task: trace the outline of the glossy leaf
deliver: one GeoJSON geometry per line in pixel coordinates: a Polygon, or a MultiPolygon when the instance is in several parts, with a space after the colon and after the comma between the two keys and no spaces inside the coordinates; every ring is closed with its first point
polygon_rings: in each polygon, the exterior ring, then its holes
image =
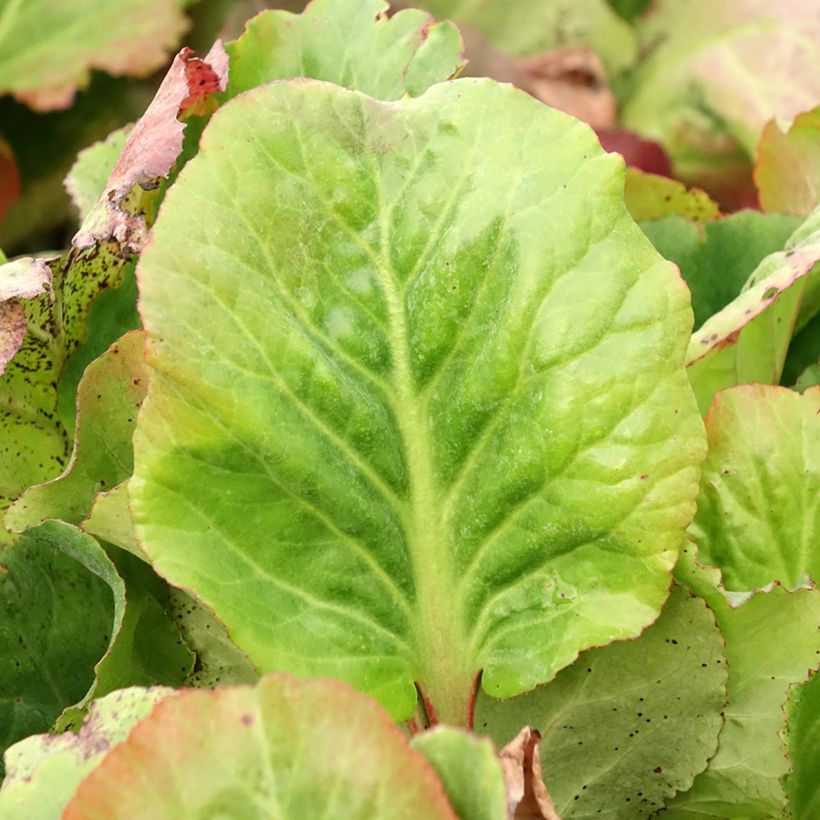
{"type": "Polygon", "coordinates": [[[143,783],[151,783],[150,815],[154,820],[214,816],[253,817],[343,817],[353,820],[419,820],[456,820],[440,782],[424,756],[410,748],[387,714],[373,702],[336,681],[299,682],[279,675],[264,678],[256,688],[236,687],[212,691],[188,690],[165,699],[82,781],[62,816],[66,820],[145,818],[146,796],[143,783]]]}
{"type": "Polygon", "coordinates": [[[410,745],[427,758],[443,783],[445,792],[459,820],[507,820],[505,782],[492,742],[478,738],[464,731],[447,727],[437,727],[413,738],[410,745]]]}
{"type": "Polygon", "coordinates": [[[784,388],[762,385],[745,385],[719,392],[706,418],[709,452],[703,468],[697,511],[690,533],[704,562],[720,567],[725,587],[731,591],[749,591],[779,580],[787,589],[806,585],[807,577],[820,578],[820,470],[820,388],[808,390],[802,395],[784,388]]]}
{"type": "Polygon", "coordinates": [[[434,84],[448,79],[459,72],[463,64],[463,45],[457,28],[450,22],[436,23],[432,17],[416,9],[404,9],[387,18],[388,3],[383,0],[313,0],[299,16],[283,11],[265,11],[251,20],[240,38],[228,46],[231,63],[228,92],[231,96],[271,81],[296,77],[310,77],[355,89],[379,99],[398,99],[406,93],[416,97],[434,84]]]}
{"type": "Polygon", "coordinates": [[[792,685],[806,680],[820,653],[820,592],[804,589],[789,593],[777,585],[769,591],[758,592],[734,609],[717,584],[716,574],[697,566],[693,559],[694,549],[688,549],[676,571],[678,577],[706,600],[713,610],[726,643],[725,653],[729,669],[728,704],[724,711],[725,723],[719,737],[718,751],[705,772],[697,777],[691,789],[674,799],[664,815],[673,820],[738,817],[760,820],[782,816],[786,798],[781,779],[789,769],[786,745],[782,737],[785,727],[784,704],[792,685]]]}
{"type": "Polygon", "coordinates": [[[722,310],[706,321],[692,337],[687,354],[687,370],[701,410],[705,414],[717,390],[740,384],[754,383],[779,384],[792,333],[810,319],[820,306],[820,208],[791,236],[783,251],[771,254],[761,261],[747,282],[742,293],[722,310]]]}
{"type": "Polygon", "coordinates": [[[767,255],[782,250],[788,239],[801,223],[798,218],[774,214],[764,215],[748,209],[698,226],[684,215],[673,216],[642,222],[641,227],[659,252],[666,258],[676,263],[691,292],[696,329],[735,299],[740,293],[752,273],[767,255]]]}
{"type": "Polygon", "coordinates": [[[636,639],[588,651],[550,683],[508,702],[479,697],[476,707],[476,729],[488,732],[498,744],[507,741],[520,725],[531,724],[541,731],[541,770],[561,818],[604,816],[628,819],[652,814],[677,792],[688,788],[717,749],[717,737],[723,722],[720,713],[725,701],[727,671],[723,654],[723,639],[703,601],[676,587],[659,620],[636,639]]]}
{"type": "Polygon", "coordinates": [[[533,2],[529,0],[510,0],[500,3],[490,0],[425,0],[418,4],[428,9],[440,19],[450,18],[460,25],[476,29],[496,47],[515,56],[528,56],[564,46],[589,46],[601,57],[608,71],[614,74],[630,66],[636,56],[636,41],[631,27],[617,15],[605,0],[586,0],[582,4],[569,0],[553,0],[549,2],[533,2]]]}
{"type": "Polygon", "coordinates": [[[99,69],[115,75],[126,74],[144,76],[162,66],[186,27],[179,0],[120,0],[116,4],[100,0],[75,0],[71,3],[53,3],[48,0],[7,0],[0,8],[0,93],[11,93],[35,108],[42,110],[68,107],[77,89],[88,85],[91,69],[99,69]]]}
{"type": "Polygon", "coordinates": [[[781,130],[776,121],[770,121],[763,130],[757,150],[757,159],[754,176],[760,195],[761,204],[764,210],[806,216],[820,204],[820,106],[796,117],[788,130],[781,130]]]}
{"type": "Polygon", "coordinates": [[[91,703],[88,715],[78,733],[44,734],[31,736],[9,748],[5,753],[6,777],[0,789],[0,816],[25,818],[29,820],[56,820],[83,777],[95,768],[111,748],[122,742],[136,723],[149,714],[154,705],[174,690],[161,687],[147,689],[136,688],[119,690],[91,703]]]}
{"type": "Polygon", "coordinates": [[[106,651],[111,633],[114,608],[111,589],[107,582],[62,548],[72,538],[81,551],[91,539],[66,525],[50,524],[48,533],[44,528],[30,532],[2,554],[3,567],[0,571],[0,750],[29,735],[46,731],[64,708],[82,699],[94,682],[94,666],[106,651]],[[49,536],[60,532],[61,540],[57,543],[49,536]]]}
{"type": "Polygon", "coordinates": [[[786,788],[789,798],[790,816],[798,820],[810,820],[820,814],[820,675],[816,670],[809,682],[793,687],[787,705],[789,757],[793,767],[786,779],[786,788]]]}
{"type": "Polygon", "coordinates": [[[6,526],[17,531],[36,525],[49,518],[56,518],[78,525],[88,516],[97,493],[111,488],[130,477],[133,470],[133,452],[131,440],[136,424],[136,416],[146,392],[149,372],[143,360],[144,338],[142,332],[132,332],[118,341],[101,357],[90,364],[81,380],[78,393],[79,417],[74,448],[70,462],[63,475],[49,482],[30,488],[11,507],[6,516],[6,526]]]}
{"type": "Polygon", "coordinates": [[[637,229],[622,204],[622,163],[600,151],[591,130],[510,88],[468,79],[434,87],[421,97],[384,104],[334,86],[302,82],[271,84],[230,101],[211,119],[199,153],[173,188],[138,268],[152,379],[135,438],[135,475],[128,487],[139,539],[161,574],[209,604],[259,669],[339,676],[379,698],[398,719],[410,716],[418,681],[442,721],[465,723],[477,672],[489,694],[509,697],[548,679],[585,647],[636,634],[660,609],[691,504],[703,441],[680,359],[692,321],[686,290],[637,229]],[[553,146],[532,164],[532,144],[553,146]]]}
{"type": "Polygon", "coordinates": [[[686,154],[725,151],[726,131],[753,158],[759,135],[770,118],[788,121],[820,100],[820,25],[815,0],[784,0],[775,4],[759,0],[722,0],[717,4],[707,0],[657,0],[638,28],[645,56],[630,83],[634,90],[622,110],[623,124],[661,142],[680,163],[692,162],[686,154]]]}

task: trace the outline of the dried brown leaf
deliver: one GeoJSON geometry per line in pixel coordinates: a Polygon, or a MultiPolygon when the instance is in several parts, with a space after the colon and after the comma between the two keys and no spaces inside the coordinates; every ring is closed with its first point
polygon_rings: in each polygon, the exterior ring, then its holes
{"type": "Polygon", "coordinates": [[[510,820],[560,820],[542,778],[539,750],[541,734],[530,726],[525,726],[518,735],[499,752],[499,756],[507,789],[507,812],[510,820]]]}

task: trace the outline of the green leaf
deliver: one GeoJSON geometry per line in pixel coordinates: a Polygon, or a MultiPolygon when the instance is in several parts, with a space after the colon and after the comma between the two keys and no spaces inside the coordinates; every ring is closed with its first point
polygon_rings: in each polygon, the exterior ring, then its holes
{"type": "Polygon", "coordinates": [[[300,16],[284,11],[265,11],[251,20],[242,36],[227,46],[231,64],[228,92],[231,96],[274,80],[305,77],[331,82],[361,91],[375,98],[389,100],[401,98],[406,92],[417,97],[433,84],[447,80],[459,72],[463,65],[463,45],[457,28],[450,22],[436,23],[429,15],[416,9],[404,9],[387,18],[388,3],[383,0],[313,0],[300,16]]]}
{"type": "Polygon", "coordinates": [[[661,255],[677,264],[691,291],[696,329],[726,306],[739,295],[750,275],[767,255],[782,250],[786,242],[801,223],[798,218],[774,214],[764,215],[755,211],[742,211],[715,221],[708,221],[699,226],[683,216],[672,216],[642,223],[642,228],[661,255]]]}
{"type": "Polygon", "coordinates": [[[689,188],[676,180],[650,173],[645,173],[635,168],[627,168],[624,194],[627,207],[633,219],[639,222],[661,219],[666,216],[675,215],[683,218],[687,227],[690,222],[703,223],[718,218],[720,214],[717,204],[702,190],[695,188],[689,188]]]}
{"type": "Polygon", "coordinates": [[[412,739],[411,746],[427,758],[443,783],[445,792],[459,820],[507,820],[506,792],[503,774],[492,743],[486,739],[478,738],[462,730],[439,726],[412,739]]]}
{"type": "Polygon", "coordinates": [[[172,588],[169,595],[168,610],[186,644],[197,655],[194,669],[184,682],[187,686],[210,687],[230,684],[255,683],[259,677],[255,668],[245,655],[232,641],[225,628],[208,608],[182,590],[172,588]]]}
{"type": "Polygon", "coordinates": [[[142,326],[137,310],[138,295],[134,263],[129,263],[123,271],[120,285],[103,290],[91,305],[86,324],[86,339],[67,359],[58,386],[57,405],[59,416],[66,429],[76,435],[77,392],[80,381],[87,367],[100,356],[118,339],[125,334],[142,326]]]}
{"type": "Polygon", "coordinates": [[[125,740],[131,728],[149,713],[158,701],[174,691],[160,686],[148,689],[135,688],[119,690],[91,703],[87,717],[77,733],[45,734],[31,736],[10,747],[5,753],[6,777],[0,790],[0,816],[23,818],[27,820],[54,820],[59,816],[83,777],[95,768],[110,749],[125,740]]]}
{"type": "Polygon", "coordinates": [[[111,348],[85,370],[78,392],[79,420],[71,461],[63,475],[49,482],[30,488],[11,506],[6,516],[6,526],[15,531],[21,531],[51,518],[57,518],[78,525],[89,515],[96,495],[129,478],[133,470],[133,452],[131,440],[136,424],[137,413],[147,390],[149,372],[143,360],[144,335],[139,331],[128,334],[113,344],[111,348]]]}
{"type": "MultiPolygon", "coordinates": [[[[151,105],[133,130],[103,193],[64,257],[46,263],[39,259],[23,259],[0,266],[0,327],[11,328],[12,345],[6,348],[6,332],[0,352],[0,368],[5,365],[0,386],[0,451],[5,456],[0,464],[0,515],[24,489],[57,476],[67,462],[71,441],[57,411],[59,405],[58,382],[70,356],[84,342],[91,304],[100,293],[120,283],[134,255],[142,249],[161,179],[170,172],[182,148],[184,126],[176,116],[192,109],[207,94],[223,85],[228,58],[217,43],[206,60],[198,60],[185,51],[176,58],[151,105]],[[20,290],[20,281],[28,282],[29,291],[20,290]]],[[[0,542],[11,540],[5,528],[0,529],[0,542]]]]}
{"type": "Polygon", "coordinates": [[[268,676],[255,687],[228,687],[213,691],[187,690],[163,700],[80,784],[62,816],[67,820],[100,816],[112,820],[143,816],[146,796],[143,783],[151,783],[151,812],[155,818],[204,817],[282,817],[305,818],[342,816],[350,820],[456,820],[439,780],[424,756],[410,748],[387,714],[373,702],[336,681],[301,682],[281,676],[268,676]]]}
{"type": "Polygon", "coordinates": [[[553,0],[549,2],[533,2],[529,0],[509,0],[503,4],[486,0],[423,0],[419,4],[440,18],[450,18],[460,25],[468,26],[481,32],[493,46],[516,56],[527,56],[562,47],[589,46],[600,56],[608,72],[614,75],[630,66],[637,56],[635,36],[631,27],[613,11],[605,0],[586,0],[582,4],[571,0],[553,0]]]}
{"type": "MultiPolygon", "coordinates": [[[[50,521],[33,530],[39,542],[47,544],[54,550],[61,550],[107,584],[113,595],[113,612],[106,626],[107,647],[96,664],[94,681],[78,702],[63,711],[57,724],[61,729],[78,723],[91,699],[126,686],[159,684],[178,685],[187,677],[193,667],[193,656],[180,640],[179,634],[166,614],[168,589],[145,563],[125,552],[115,552],[111,558],[94,539],[63,522],[50,521]]],[[[76,634],[85,628],[81,609],[69,624],[76,634]]]]}
{"type": "Polygon", "coordinates": [[[720,567],[724,583],[728,591],[751,591],[777,580],[789,589],[806,585],[808,576],[820,579],[820,505],[816,504],[820,494],[820,423],[820,389],[808,390],[803,396],[785,388],[763,385],[744,385],[719,392],[706,417],[709,452],[703,468],[697,514],[689,531],[704,562],[720,567]]]}
{"type": "Polygon", "coordinates": [[[677,576],[695,592],[705,598],[713,610],[726,643],[725,653],[729,668],[728,697],[724,727],[720,733],[718,751],[705,772],[697,777],[692,788],[675,799],[664,816],[671,820],[710,817],[762,820],[781,816],[785,805],[785,793],[780,780],[788,770],[787,749],[781,735],[785,725],[783,706],[792,685],[806,680],[820,653],[820,592],[803,589],[791,593],[779,586],[757,593],[733,609],[712,573],[696,565],[693,548],[686,550],[676,571],[677,576]]]}
{"type": "Polygon", "coordinates": [[[820,204],[820,131],[820,106],[797,116],[788,130],[783,132],[775,120],[770,121],[763,130],[757,149],[757,159],[754,176],[760,195],[761,206],[767,211],[795,214],[806,217],[820,204]]]}
{"type": "Polygon", "coordinates": [[[788,351],[781,378],[781,384],[785,386],[794,386],[802,373],[820,359],[820,314],[807,323],[803,329],[792,338],[788,351]]]}
{"type": "Polygon", "coordinates": [[[792,688],[787,706],[789,756],[794,768],[785,781],[789,801],[790,816],[798,820],[810,820],[820,815],[820,675],[816,671],[809,682],[792,688]]]}
{"type": "Polygon", "coordinates": [[[94,666],[107,650],[114,612],[109,584],[63,548],[71,538],[77,551],[87,547],[91,539],[66,525],[51,524],[30,532],[2,553],[3,566],[0,570],[0,751],[29,734],[46,731],[64,708],[82,699],[94,682],[94,666]],[[57,531],[62,537],[60,544],[48,536],[57,531]]]}
{"type": "Polygon", "coordinates": [[[795,390],[802,392],[813,386],[820,385],[820,359],[815,363],[807,367],[798,378],[794,386],[795,390]]]}
{"type": "Polygon", "coordinates": [[[644,58],[630,82],[634,92],[622,109],[622,124],[662,143],[675,160],[688,162],[692,155],[725,150],[726,131],[744,148],[748,156],[753,158],[759,135],[767,122],[774,118],[784,122],[816,104],[820,96],[820,27],[815,0],[792,0],[780,3],[761,3],[756,0],[722,0],[718,5],[708,0],[656,0],[650,13],[638,25],[644,58]]]}
{"type": "Polygon", "coordinates": [[[509,697],[549,679],[586,647],[637,634],[659,611],[693,501],[704,441],[680,361],[692,319],[687,293],[623,208],[623,163],[601,151],[590,129],[513,89],[485,80],[462,80],[433,87],[423,97],[385,104],[326,83],[275,83],[237,97],[216,113],[204,135],[201,150],[171,191],[139,268],[148,362],[155,369],[135,437],[135,475],[129,487],[138,538],[161,574],[210,606],[259,669],[339,677],[379,698],[397,719],[412,714],[418,683],[442,722],[465,723],[478,670],[488,693],[509,697]],[[533,145],[552,148],[532,164],[533,145]]]}
{"type": "Polygon", "coordinates": [[[497,701],[481,696],[476,703],[476,728],[488,732],[498,744],[505,742],[524,724],[534,725],[541,733],[541,766],[546,784],[561,818],[605,816],[628,819],[650,815],[678,791],[687,789],[716,750],[727,676],[721,635],[705,602],[676,587],[658,621],[636,639],[588,651],[550,683],[511,701],[497,701]]]}
{"type": "Polygon", "coordinates": [[[144,76],[163,65],[186,27],[178,0],[120,0],[115,4],[100,0],[74,0],[69,4],[55,4],[45,0],[7,0],[0,9],[0,93],[12,93],[19,99],[39,110],[69,107],[76,90],[88,84],[92,68],[118,75],[125,74],[144,76]]]}
{"type": "Polygon", "coordinates": [[[118,160],[127,139],[133,129],[133,125],[126,125],[112,132],[103,140],[97,142],[81,151],[65,179],[65,186],[81,218],[85,218],[93,208],[104,191],[108,180],[118,160]]]}
{"type": "Polygon", "coordinates": [[[128,488],[128,480],[106,492],[99,492],[95,499],[91,511],[82,525],[82,529],[100,540],[114,545],[129,552],[145,561],[149,560],[138,542],[133,527],[129,505],[128,488]]]}
{"type": "Polygon", "coordinates": [[[692,336],[687,354],[687,371],[702,413],[706,413],[717,391],[734,385],[752,383],[779,384],[792,333],[803,326],[820,306],[820,214],[819,207],[790,238],[783,251],[773,253],[763,259],[749,278],[742,293],[724,308],[705,322],[692,336]]]}

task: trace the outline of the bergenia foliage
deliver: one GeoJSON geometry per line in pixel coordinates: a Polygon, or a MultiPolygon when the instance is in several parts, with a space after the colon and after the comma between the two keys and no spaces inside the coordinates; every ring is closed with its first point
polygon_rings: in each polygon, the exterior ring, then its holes
{"type": "Polygon", "coordinates": [[[509,697],[548,679],[587,646],[638,633],[659,611],[693,501],[703,433],[681,363],[692,320],[686,290],[629,218],[622,201],[620,163],[600,151],[590,130],[517,92],[482,80],[433,87],[422,97],[387,104],[329,85],[306,82],[265,86],[228,103],[213,117],[196,156],[170,192],[138,270],[152,379],[135,438],[136,468],[129,490],[139,537],[160,574],[204,598],[260,668],[339,676],[378,697],[400,719],[412,714],[418,684],[435,715],[464,723],[479,670],[486,692],[509,697]],[[550,159],[534,167],[526,159],[536,144],[550,144],[550,159]],[[241,156],[224,150],[243,139],[241,156]]]}
{"type": "MultiPolygon", "coordinates": [[[[531,817],[814,818],[818,797],[819,518],[820,238],[816,16],[806,0],[730,0],[701,14],[683,2],[424,2],[425,12],[370,0],[313,0],[301,14],[270,10],[237,27],[243,4],[235,4],[219,42],[202,58],[183,48],[142,117],[80,153],[65,183],[81,221],[68,249],[0,264],[0,733],[8,774],[0,790],[0,816],[35,818],[238,816],[446,817],[477,820],[531,817]],[[605,145],[664,177],[624,168],[586,126],[542,100],[593,120],[605,145]],[[489,79],[460,79],[465,71],[513,81],[536,97],[489,79]]],[[[146,71],[180,34],[184,2],[127,1],[115,21],[97,0],[73,4],[34,25],[40,0],[0,8],[0,85],[35,105],[65,105],[91,66],[146,71]]],[[[8,221],[11,251],[55,220],[38,202],[28,152],[4,130],[0,209],[17,196],[8,221]]],[[[193,4],[191,42],[208,49],[230,4],[193,4]]],[[[101,99],[98,88],[46,122],[58,129],[101,99]]]]}

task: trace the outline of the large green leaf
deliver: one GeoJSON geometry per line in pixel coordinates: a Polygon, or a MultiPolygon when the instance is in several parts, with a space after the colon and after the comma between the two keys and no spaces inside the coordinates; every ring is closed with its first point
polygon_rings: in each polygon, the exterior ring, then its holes
{"type": "Polygon", "coordinates": [[[139,269],[149,364],[155,368],[135,437],[135,475],[129,486],[137,533],[160,574],[208,603],[259,669],[333,675],[376,695],[399,719],[409,717],[416,700],[416,680],[442,720],[464,723],[477,672],[491,695],[512,696],[550,678],[584,647],[634,635],[657,615],[692,506],[704,438],[680,362],[692,319],[686,290],[624,210],[622,161],[601,151],[590,129],[513,89],[485,80],[462,80],[432,87],[423,97],[385,104],[335,86],[312,82],[275,83],[239,96],[216,112],[199,151],[171,190],[139,269]]]}
{"type": "Polygon", "coordinates": [[[820,99],[820,23],[815,0],[785,0],[775,3],[759,0],[657,0],[639,27],[644,57],[631,82],[632,93],[622,111],[623,124],[663,143],[676,162],[685,167],[697,155],[725,151],[726,131],[753,157],[760,131],[772,117],[785,122],[817,104],[820,99]]]}
{"type": "Polygon", "coordinates": [[[489,733],[499,744],[507,741],[524,724],[534,725],[542,733],[541,768],[546,783],[561,818],[604,816],[628,820],[649,815],[677,792],[688,788],[716,750],[726,690],[726,672],[722,637],[706,604],[677,587],[659,619],[637,639],[586,652],[552,682],[508,702],[479,697],[476,706],[476,728],[489,733]]]}
{"type": "Polygon", "coordinates": [[[705,570],[694,562],[694,547],[685,551],[676,573],[681,580],[706,599],[713,611],[726,642],[725,653],[729,667],[728,697],[724,727],[720,733],[718,751],[705,772],[696,778],[692,788],[673,800],[664,816],[674,820],[702,820],[707,817],[765,820],[782,815],[786,796],[780,779],[788,772],[787,748],[782,736],[785,729],[784,706],[791,686],[806,680],[820,653],[820,592],[804,589],[789,593],[780,586],[756,594],[735,608],[730,605],[724,592],[717,584],[716,573],[705,570]]]}
{"type": "Polygon", "coordinates": [[[284,11],[267,11],[250,20],[242,36],[227,47],[231,62],[228,92],[231,96],[270,81],[304,76],[353,88],[379,99],[396,99],[408,93],[414,96],[423,93],[430,85],[449,79],[463,66],[463,45],[457,28],[450,22],[436,23],[429,15],[416,9],[405,9],[387,18],[388,3],[383,0],[313,0],[300,16],[284,11]]]}
{"type": "Polygon", "coordinates": [[[147,75],[164,64],[186,26],[180,0],[119,0],[115,4],[104,0],[74,0],[70,3],[55,3],[48,0],[6,0],[0,7],[0,93],[11,93],[38,109],[62,108],[70,104],[77,88],[88,84],[91,69],[101,69],[113,74],[147,75]]]}
{"type": "Polygon", "coordinates": [[[480,739],[462,730],[439,726],[413,738],[410,746],[425,755],[442,781],[448,798],[460,820],[507,820],[507,796],[502,771],[492,743],[486,739],[480,739]]]}
{"type": "Polygon", "coordinates": [[[790,815],[797,820],[812,820],[820,815],[820,675],[816,671],[808,683],[793,687],[787,707],[789,755],[794,770],[786,777],[786,788],[789,798],[790,815]]]}
{"type": "Polygon", "coordinates": [[[422,754],[411,749],[385,712],[368,699],[336,681],[299,682],[279,675],[264,678],[257,687],[228,687],[213,691],[188,690],[162,700],[82,782],[61,816],[66,820],[118,820],[176,820],[183,817],[289,818],[343,817],[347,820],[457,820],[437,776],[422,754]],[[145,784],[150,782],[150,800],[146,800],[145,784]]]}
{"type": "Polygon", "coordinates": [[[28,737],[8,749],[5,754],[6,776],[0,789],[0,817],[33,820],[56,820],[84,776],[98,765],[110,748],[123,741],[132,727],[149,713],[155,704],[174,690],[161,687],[148,689],[133,688],[116,691],[92,703],[87,717],[78,733],[45,734],[28,737]]]}
{"type": "Polygon", "coordinates": [[[807,577],[820,579],[820,420],[820,388],[809,389],[802,395],[784,388],[765,385],[745,385],[719,392],[706,418],[709,452],[704,465],[696,516],[690,531],[703,561],[720,567],[725,587],[731,591],[749,591],[779,580],[787,588],[805,585],[807,577]]]}
{"type": "MultiPolygon", "coordinates": [[[[82,699],[94,682],[94,666],[106,651],[111,634],[114,607],[110,585],[62,547],[69,544],[72,528],[65,525],[52,524],[29,533],[2,554],[3,566],[0,570],[0,750],[30,734],[46,731],[64,708],[82,699]],[[56,527],[63,539],[56,545],[51,537],[56,527]]],[[[73,529],[76,551],[83,550],[91,539],[73,529]]]]}
{"type": "Polygon", "coordinates": [[[793,331],[802,329],[820,307],[820,207],[795,232],[785,244],[784,250],[773,253],[763,259],[749,278],[739,296],[705,322],[692,336],[687,354],[687,371],[701,410],[705,414],[718,390],[740,384],[759,382],[766,384],[779,384],[793,331]]]}
{"type": "Polygon", "coordinates": [[[629,66],[636,58],[636,41],[631,27],[615,13],[605,0],[585,0],[581,3],[570,0],[508,0],[502,4],[495,0],[424,0],[417,4],[427,8],[440,18],[449,18],[458,23],[478,30],[497,48],[517,56],[525,56],[562,47],[589,46],[600,55],[608,71],[614,74],[629,66]]]}
{"type": "Polygon", "coordinates": [[[691,291],[696,329],[736,298],[752,273],[767,255],[780,251],[801,222],[798,218],[776,214],[764,214],[748,210],[699,225],[681,215],[644,221],[640,225],[661,255],[677,264],[691,291]]]}

